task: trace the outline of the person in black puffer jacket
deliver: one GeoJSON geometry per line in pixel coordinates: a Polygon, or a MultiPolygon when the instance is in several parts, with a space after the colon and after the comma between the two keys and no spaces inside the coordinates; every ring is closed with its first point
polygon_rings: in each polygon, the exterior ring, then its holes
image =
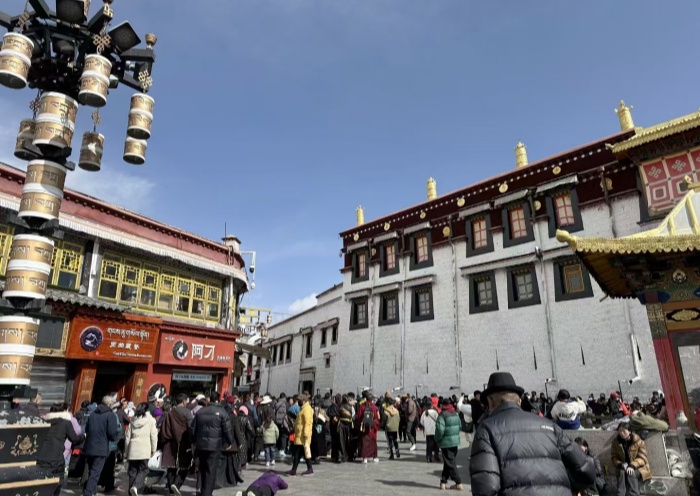
{"type": "Polygon", "coordinates": [[[71,420],[72,416],[66,403],[57,403],[51,406],[50,413],[46,416],[46,420],[51,426],[39,450],[37,457],[37,466],[45,471],[52,477],[58,477],[61,481],[53,492],[54,496],[59,496],[64,484],[64,478],[66,465],[65,456],[65,443],[67,439],[72,444],[82,443],[85,438],[83,433],[78,434],[71,420]]]}
{"type": "Polygon", "coordinates": [[[483,395],[488,401],[490,413],[482,422],[476,433],[471,452],[470,471],[473,496],[570,496],[593,485],[595,481],[595,467],[591,457],[586,457],[582,450],[568,438],[558,426],[552,422],[523,411],[518,403],[525,390],[515,385],[512,375],[506,372],[497,372],[490,376],[488,386],[483,395]]]}
{"type": "Polygon", "coordinates": [[[195,416],[194,427],[195,445],[199,462],[199,471],[201,479],[201,496],[211,496],[214,489],[216,475],[222,450],[235,443],[232,431],[229,415],[219,403],[220,396],[218,392],[212,392],[209,406],[200,409],[195,416]]]}

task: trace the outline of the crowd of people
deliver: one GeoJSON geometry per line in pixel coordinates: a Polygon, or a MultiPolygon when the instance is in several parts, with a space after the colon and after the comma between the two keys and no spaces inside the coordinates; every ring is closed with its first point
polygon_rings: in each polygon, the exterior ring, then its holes
{"type": "MultiPolygon", "coordinates": [[[[285,460],[292,467],[281,476],[314,476],[316,466],[326,459],[339,464],[356,461],[364,464],[379,463],[380,434],[383,430],[389,460],[401,459],[401,451],[416,451],[418,429],[425,435],[425,462],[442,464],[439,489],[465,490],[455,461],[460,446],[471,444],[470,461],[471,489],[474,496],[507,494],[509,488],[522,495],[581,494],[594,487],[598,494],[638,495],[640,484],[651,476],[643,433],[647,430],[666,430],[664,395],[656,391],[645,405],[637,398],[626,404],[618,392],[585,400],[561,389],[555,401],[518,387],[510,374],[499,372],[491,375],[487,389],[470,395],[443,397],[433,394],[420,399],[406,394],[394,396],[390,391],[377,398],[369,391],[312,397],[307,393],[280,397],[220,394],[153,398],[138,405],[106,395],[99,404],[84,402],[74,416],[67,403],[54,404],[44,419],[52,425],[38,455],[37,466],[62,481],[54,494],[58,496],[68,475],[80,479],[84,496],[94,496],[101,485],[105,494],[115,490],[115,468],[122,463],[127,466],[130,496],[154,493],[154,487],[163,484],[171,495],[179,496],[186,478],[195,474],[198,495],[211,496],[214,489],[244,484],[243,473],[252,463],[264,464],[270,470],[239,494],[269,496],[288,486],[275,470],[276,463],[285,460]],[[611,450],[613,466],[617,469],[617,488],[608,488],[601,464],[582,436],[572,441],[562,431],[579,429],[584,426],[617,429],[611,450]]],[[[40,395],[22,408],[29,414],[39,415],[40,395]]]]}

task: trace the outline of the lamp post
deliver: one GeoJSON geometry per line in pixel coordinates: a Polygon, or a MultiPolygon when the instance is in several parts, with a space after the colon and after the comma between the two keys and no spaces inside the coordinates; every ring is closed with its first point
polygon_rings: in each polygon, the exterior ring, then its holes
{"type": "Polygon", "coordinates": [[[15,235],[10,252],[5,285],[0,305],[13,314],[0,318],[0,408],[8,406],[10,397],[28,397],[31,393],[29,386],[39,322],[27,315],[43,310],[54,247],[53,238],[62,238],[58,220],[66,175],[77,165],[69,160],[73,151],[76,118],[80,105],[93,107],[93,130],[83,133],[78,166],[89,171],[100,170],[105,138],[96,131],[102,120],[99,109],[106,105],[109,92],[123,85],[138,91],[131,98],[123,158],[127,163],[144,164],[147,141],[151,134],[154,101],[147,93],[153,82],[151,75],[155,59],[153,48],[157,40],[154,34],[145,35],[146,48],[136,48],[142,41],[128,22],[113,25],[112,0],[106,0],[93,16],[89,17],[91,0],[55,0],[55,11],[50,9],[45,0],[28,0],[26,10],[17,16],[0,12],[0,26],[7,29],[0,52],[0,85],[17,90],[26,88],[37,90],[36,98],[31,102],[32,118],[22,120],[14,155],[29,162],[18,213],[9,220],[15,227],[15,235]]]}

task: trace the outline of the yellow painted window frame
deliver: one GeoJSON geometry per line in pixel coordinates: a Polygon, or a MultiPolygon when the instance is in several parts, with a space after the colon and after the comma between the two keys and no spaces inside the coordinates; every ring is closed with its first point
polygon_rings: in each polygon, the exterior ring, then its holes
{"type": "Polygon", "coordinates": [[[84,260],[84,245],[63,240],[64,241],[56,241],[52,257],[52,277],[49,283],[52,286],[72,290],[77,290],[80,284],[80,276],[82,271],[84,260]],[[76,275],[76,282],[72,288],[67,288],[63,286],[57,286],[60,272],[70,273],[76,275]],[[62,268],[65,257],[70,255],[77,256],[77,268],[73,269],[67,266],[62,268]]]}
{"type": "Polygon", "coordinates": [[[2,257],[0,261],[0,270],[4,276],[7,265],[9,252],[14,234],[14,228],[10,226],[6,225],[0,225],[0,256],[2,257]]]}
{"type": "Polygon", "coordinates": [[[121,275],[123,268],[123,259],[115,255],[105,253],[103,256],[100,273],[100,282],[98,288],[98,298],[110,301],[118,301],[120,295],[121,285],[121,275]],[[101,295],[102,293],[102,286],[104,281],[112,282],[117,284],[116,293],[114,298],[109,298],[101,295]],[[117,268],[117,272],[115,276],[107,275],[105,269],[109,266],[113,266],[117,268]]]}

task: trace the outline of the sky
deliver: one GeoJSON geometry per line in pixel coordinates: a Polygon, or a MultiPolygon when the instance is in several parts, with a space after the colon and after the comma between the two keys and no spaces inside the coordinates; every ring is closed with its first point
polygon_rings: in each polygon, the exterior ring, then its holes
{"type": "MultiPolygon", "coordinates": [[[[121,158],[131,89],[124,87],[111,91],[99,130],[107,137],[102,172],[70,172],[68,186],[217,241],[227,232],[242,239],[242,249],[257,252],[254,290],[244,297],[243,305],[274,309],[276,321],[314,304],[315,295],[341,281],[340,232],[354,226],[356,206],[363,205],[367,221],[424,201],[426,180],[434,176],[440,195],[514,168],[514,146],[522,139],[532,162],[620,131],[614,109],[621,98],[632,106],[636,126],[649,126],[700,108],[700,69],[694,57],[700,8],[698,0],[592,0],[585,2],[554,0],[152,0],[118,0],[112,5],[116,21],[129,20],[141,36],[153,31],[158,37],[151,95],[156,99],[153,130],[144,167],[124,163],[121,158]]],[[[20,118],[28,117],[32,91],[0,88],[0,161],[25,166],[11,155],[20,118]]],[[[80,107],[77,137],[90,126],[90,108],[80,107]]],[[[0,9],[14,14],[22,11],[25,0],[3,0],[0,9]]],[[[92,13],[101,3],[93,0],[92,13]]]]}

